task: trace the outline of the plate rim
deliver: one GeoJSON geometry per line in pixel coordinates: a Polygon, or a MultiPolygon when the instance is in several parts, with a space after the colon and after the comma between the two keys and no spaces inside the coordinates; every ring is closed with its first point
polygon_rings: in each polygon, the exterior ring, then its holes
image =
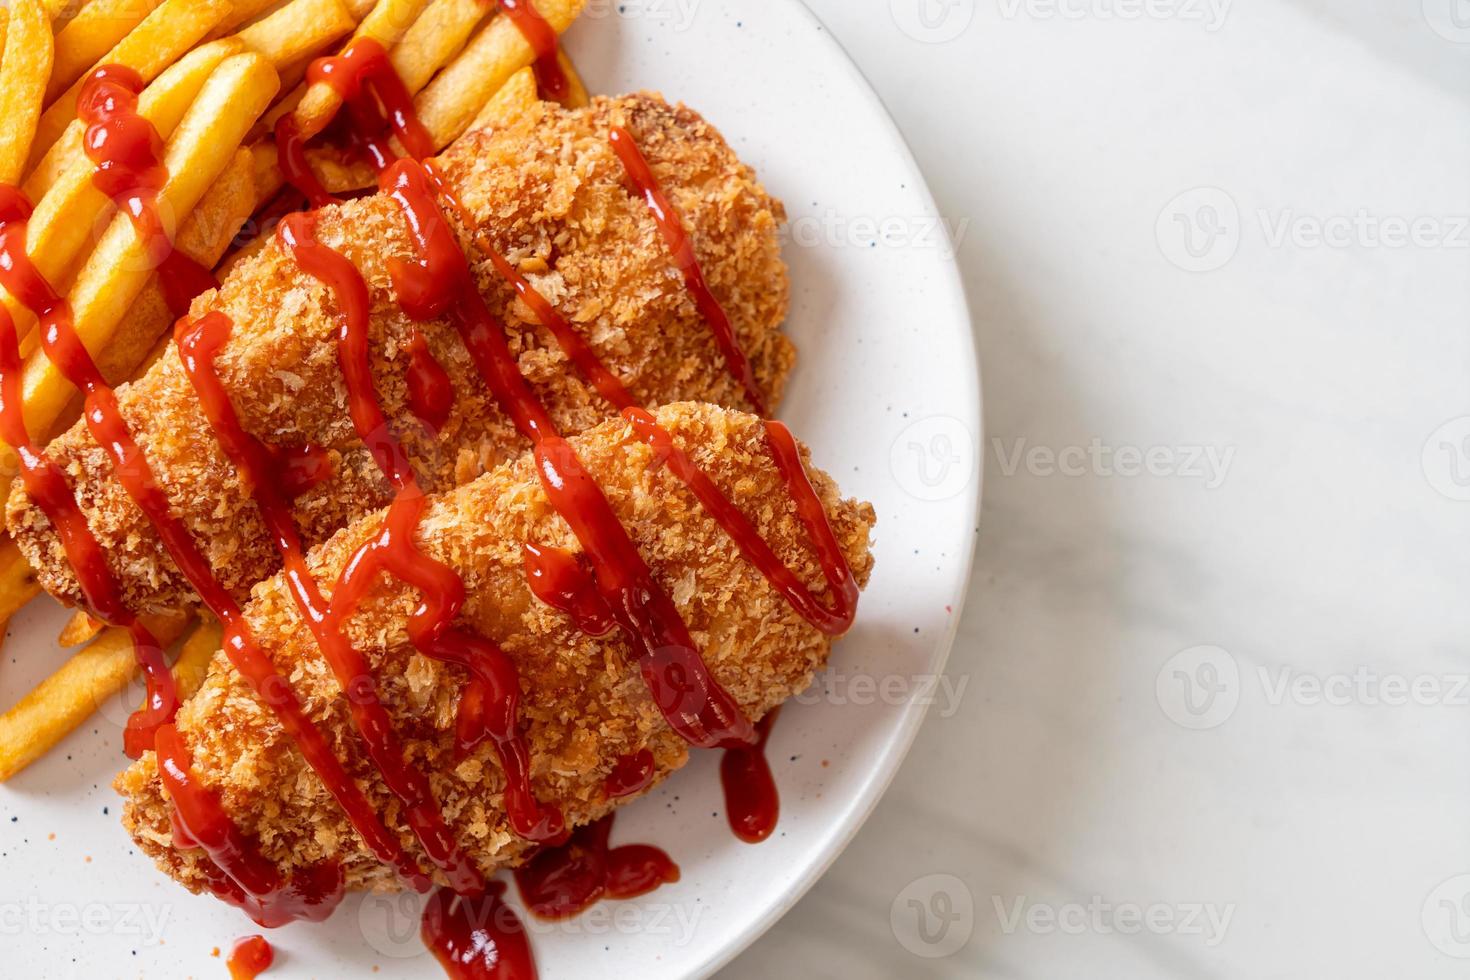
{"type": "MultiPolygon", "coordinates": [[[[686,976],[687,980],[705,980],[732,962],[774,926],[812,889],[853,841],[886,794],[912,748],[931,705],[910,703],[906,708],[895,736],[881,756],[873,778],[852,801],[847,819],[816,854],[781,897],[747,925],[720,944],[686,976]]],[[[932,653],[929,668],[935,675],[944,671],[957,636],[974,570],[984,486],[985,419],[983,405],[983,369],[974,330],[974,319],[964,279],[948,228],[943,229],[951,247],[943,251],[938,269],[953,293],[963,324],[960,342],[975,370],[966,375],[961,400],[966,402],[975,437],[973,485],[967,490],[966,526],[973,529],[951,601],[952,614],[932,653]]],[[[783,0],[784,5],[808,21],[835,54],[854,80],[854,91],[868,102],[906,167],[917,177],[915,189],[929,213],[938,215],[938,206],[924,172],[898,123],[856,60],[805,0],[783,0]]]]}

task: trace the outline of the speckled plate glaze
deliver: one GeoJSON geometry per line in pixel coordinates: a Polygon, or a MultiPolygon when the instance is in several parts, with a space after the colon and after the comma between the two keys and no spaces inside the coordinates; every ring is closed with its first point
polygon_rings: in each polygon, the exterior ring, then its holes
{"type": "MultiPolygon", "coordinates": [[[[963,292],[942,227],[919,170],[877,98],[834,40],[797,0],[645,0],[623,3],[594,0],[566,43],[595,92],[657,89],[696,108],[718,127],[790,212],[787,252],[794,287],[789,329],[802,355],[781,414],[848,494],[868,498],[878,508],[877,567],[854,628],[813,690],[784,711],[769,749],[784,808],[777,833],[758,847],[737,842],[724,821],[715,755],[705,754],[619,818],[614,840],[659,843],[680,863],[683,880],[636,901],[603,903],[570,924],[529,923],[543,979],[707,977],[761,933],[800,897],[850,840],[892,778],[917,730],[953,636],[970,562],[981,485],[979,371],[963,292]]],[[[50,756],[0,789],[0,935],[6,963],[32,977],[224,977],[223,955],[236,937],[257,931],[237,912],[208,897],[191,896],[134,852],[120,826],[110,781],[121,766],[120,729],[129,707],[118,699],[50,756]]],[[[277,962],[269,977],[440,977],[443,973],[418,940],[418,896],[350,896],[328,923],[274,931],[277,962]]],[[[0,665],[0,701],[8,705],[62,657],[53,640],[65,616],[43,600],[14,619],[0,665]]]]}

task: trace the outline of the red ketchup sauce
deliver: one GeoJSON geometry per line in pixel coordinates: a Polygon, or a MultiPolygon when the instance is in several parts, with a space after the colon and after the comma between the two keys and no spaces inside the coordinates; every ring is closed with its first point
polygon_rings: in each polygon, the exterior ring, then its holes
{"type": "MultiPolygon", "coordinates": [[[[172,719],[177,706],[176,687],[159,642],[126,606],[100,544],[93,533],[63,472],[29,438],[23,407],[23,369],[16,330],[9,313],[0,306],[0,436],[17,451],[23,485],[54,526],[93,616],[131,632],[137,662],[148,686],[144,706],[127,720],[124,739],[125,751],[135,758],[148,748],[157,729],[172,719]]],[[[105,387],[84,348],[75,339],[69,306],[31,262],[25,250],[30,204],[17,188],[0,185],[0,283],[14,298],[38,316],[48,355],[64,356],[63,372],[93,386],[105,387]]]]}
{"type": "Polygon", "coordinates": [[[697,260],[692,242],[677,212],[666,196],[630,132],[623,127],[613,127],[610,133],[611,144],[637,194],[644,199],[685,281],[686,286],[713,334],[731,372],[741,385],[748,400],[759,415],[766,415],[766,409],[749,362],[740,346],[723,308],[710,290],[697,260]]]}
{"type": "Polygon", "coordinates": [[[680,875],[677,865],[660,848],[639,844],[611,848],[609,841],[615,815],[610,814],[595,822],[578,828],[567,842],[555,848],[538,851],[513,872],[525,905],[533,914],[545,919],[564,919],[574,917],[602,898],[625,899],[647,894],[663,884],[677,882],[680,875]]]}
{"type": "Polygon", "coordinates": [[[779,816],[779,796],[766,754],[770,732],[779,712],[779,706],[766,714],[758,724],[759,740],[753,745],[726,749],[721,760],[721,781],[726,802],[727,818],[732,830],[739,839],[748,843],[758,843],[768,838],[774,830],[779,816]]]}
{"type": "MultiPolygon", "coordinates": [[[[395,135],[406,152],[415,157],[429,157],[435,150],[433,139],[414,113],[412,99],[381,44],[370,37],[357,37],[338,55],[315,59],[307,69],[307,82],[328,84],[346,104],[355,145],[364,152],[379,172],[395,158],[388,136],[395,135]]],[[[306,135],[302,134],[293,114],[287,113],[279,118],[275,132],[278,160],[285,179],[305,195],[313,208],[336,202],[336,198],[326,191],[310,167],[306,155],[306,135]]]]}
{"type": "Polygon", "coordinates": [[[270,943],[258,934],[236,941],[226,962],[231,975],[231,980],[253,980],[268,969],[274,963],[274,953],[270,943]]]}
{"type": "Polygon", "coordinates": [[[558,34],[535,7],[532,0],[499,0],[500,8],[520,32],[535,54],[533,68],[542,98],[564,103],[570,94],[570,82],[559,61],[560,48],[558,34]]]}
{"type": "Polygon", "coordinates": [[[152,123],[137,112],[137,98],[143,87],[142,77],[130,67],[115,64],[101,66],[91,73],[78,94],[77,115],[86,126],[82,149],[95,166],[92,183],[129,216],[159,276],[158,282],[167,306],[174,318],[184,314],[195,296],[219,285],[210,271],[175,247],[158,211],[157,196],[169,176],[163,162],[164,144],[152,123]]]}
{"type": "Polygon", "coordinates": [[[537,980],[538,974],[525,928],[512,908],[504,902],[505,884],[497,881],[490,883],[481,895],[472,897],[459,896],[447,889],[438,889],[430,897],[423,913],[421,935],[426,946],[436,957],[452,980],[537,980]]]}
{"type": "Polygon", "coordinates": [[[649,749],[642,749],[636,753],[625,755],[619,758],[604,783],[604,789],[610,799],[618,799],[639,794],[651,784],[655,775],[655,760],[649,749]]]}
{"type": "Polygon", "coordinates": [[[384,172],[380,185],[402,208],[419,253],[416,264],[392,258],[387,265],[402,307],[411,318],[424,320],[447,314],[455,324],[481,374],[505,412],[532,443],[538,475],[554,509],[568,522],[594,569],[597,588],[631,643],[640,651],[639,667],[656,703],[671,726],[693,744],[708,747],[745,743],[753,739],[753,730],[729,694],[710,676],[676,607],[656,581],[602,493],[520,373],[501,324],[491,314],[477,291],[464,254],[436,202],[429,174],[416,161],[399,160],[384,172]]]}

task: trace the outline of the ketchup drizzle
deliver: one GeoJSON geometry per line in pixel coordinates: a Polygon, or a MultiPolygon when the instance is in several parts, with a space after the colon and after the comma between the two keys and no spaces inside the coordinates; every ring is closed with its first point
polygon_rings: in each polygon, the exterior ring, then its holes
{"type": "MultiPolygon", "coordinates": [[[[413,157],[427,157],[435,151],[433,139],[414,113],[411,95],[394,69],[381,43],[369,37],[359,37],[350,42],[339,55],[317,58],[308,66],[307,83],[327,83],[341,98],[349,111],[355,142],[366,153],[376,170],[381,171],[396,157],[389,143],[389,134],[396,135],[405,151],[413,157]]],[[[291,112],[279,118],[275,132],[279,165],[286,180],[303,193],[315,209],[338,201],[326,191],[308,164],[305,149],[306,140],[291,112]]]]}
{"type": "MultiPolygon", "coordinates": [[[[144,707],[130,715],[125,729],[124,749],[134,759],[150,746],[155,731],[172,718],[178,704],[174,680],[158,641],[125,604],[118,584],[63,472],[30,439],[24,417],[22,364],[16,330],[9,312],[0,306],[0,436],[18,452],[22,482],[57,532],[89,609],[99,619],[130,631],[136,659],[147,685],[144,707]]],[[[0,285],[37,315],[48,356],[55,345],[75,336],[69,307],[31,262],[24,248],[31,205],[17,188],[0,184],[0,285]]],[[[100,385],[101,378],[79,340],[69,345],[70,365],[81,380],[100,385]]]]}
{"type": "Polygon", "coordinates": [[[231,980],[256,980],[260,973],[265,972],[274,963],[274,953],[270,943],[258,934],[238,940],[234,945],[226,963],[231,975],[231,980]]]}
{"type": "Polygon", "coordinates": [[[714,336],[730,370],[740,384],[756,413],[763,416],[767,413],[750,364],[739,344],[729,320],[722,307],[709,288],[696,257],[691,238],[684,228],[679,215],[663,191],[632,135],[627,129],[617,125],[610,130],[610,142],[637,194],[644,199],[683,277],[691,296],[714,336]]]}
{"type": "Polygon", "coordinates": [[[447,889],[437,889],[430,897],[423,913],[421,935],[426,946],[440,962],[451,980],[537,980],[538,974],[525,928],[512,908],[503,901],[506,884],[496,881],[490,883],[481,895],[472,897],[459,896],[447,889]]]}
{"type": "Polygon", "coordinates": [[[566,843],[556,848],[538,851],[513,872],[526,907],[539,918],[564,919],[574,917],[602,898],[625,899],[647,894],[663,884],[678,882],[680,875],[678,867],[661,849],[648,845],[637,844],[611,848],[609,842],[615,815],[611,813],[595,822],[578,828],[566,843]]]}
{"type": "Polygon", "coordinates": [[[183,316],[195,296],[219,285],[210,271],[175,247],[158,212],[157,196],[169,176],[163,162],[164,143],[151,122],[137,112],[137,100],[144,84],[140,74],[125,65],[110,64],[94,69],[79,93],[77,115],[86,126],[82,144],[85,153],[95,166],[92,183],[129,216],[153,266],[157,268],[159,285],[172,316],[183,316]]]}
{"type": "Polygon", "coordinates": [[[532,0],[499,0],[500,8],[520,32],[535,54],[533,66],[540,96],[564,104],[570,93],[570,82],[559,61],[560,45],[557,33],[535,7],[532,0]]]}
{"type": "Polygon", "coordinates": [[[604,789],[610,799],[619,799],[638,794],[651,784],[655,775],[655,760],[650,750],[644,748],[635,753],[622,756],[618,759],[604,783],[604,789]]]}
{"type": "MultiPolygon", "coordinates": [[[[340,629],[380,571],[388,571],[419,589],[424,598],[408,623],[411,642],[426,656],[470,669],[481,692],[469,703],[480,715],[470,723],[461,715],[461,749],[468,749],[478,738],[477,726],[491,737],[507,780],[505,802],[512,829],[521,837],[541,842],[558,836],[564,827],[560,813],[537,803],[530,787],[528,750],[518,732],[519,677],[512,663],[498,646],[477,635],[450,627],[466,599],[463,582],[451,567],[428,557],[413,544],[413,535],[427,502],[401,444],[394,436],[377,399],[369,362],[369,293],[357,268],[339,253],[315,240],[311,214],[289,216],[279,227],[279,236],[305,271],[329,286],[343,315],[338,351],[349,394],[349,412],[359,435],[396,492],[380,533],[352,555],[335,587],[330,607],[322,612],[322,597],[308,571],[298,541],[295,556],[288,556],[288,569],[297,564],[300,573],[289,574],[309,622],[319,623],[318,638],[330,660],[332,646],[340,657],[357,656],[356,668],[371,691],[369,667],[348,645],[340,629]],[[491,711],[482,710],[486,693],[493,694],[491,711]]],[[[478,891],[484,886],[477,874],[450,882],[462,895],[478,891]]],[[[456,847],[435,806],[434,812],[451,857],[456,847]]],[[[424,778],[405,767],[399,752],[389,761],[405,771],[398,776],[424,778]]],[[[434,804],[425,779],[418,796],[428,807],[434,804]]],[[[381,723],[391,739],[391,727],[384,712],[381,723]]]]}
{"type": "Polygon", "coordinates": [[[477,290],[465,256],[435,200],[429,174],[416,161],[399,160],[383,174],[380,184],[402,207],[419,255],[416,264],[390,258],[387,266],[404,311],[415,320],[447,315],[455,324],[481,374],[504,411],[532,443],[538,475],[552,505],[569,524],[592,564],[598,589],[631,643],[640,651],[639,667],[656,703],[671,726],[692,744],[707,747],[747,743],[754,732],[733,699],[708,672],[675,605],[658,585],[600,489],[583,466],[521,374],[506,339],[503,325],[489,312],[477,290]]]}
{"type": "Polygon", "coordinates": [[[753,844],[766,840],[774,830],[779,816],[779,796],[766,754],[770,732],[780,710],[779,706],[766,714],[757,725],[759,737],[754,745],[726,749],[721,761],[721,781],[726,802],[727,818],[733,832],[740,840],[753,844]]]}

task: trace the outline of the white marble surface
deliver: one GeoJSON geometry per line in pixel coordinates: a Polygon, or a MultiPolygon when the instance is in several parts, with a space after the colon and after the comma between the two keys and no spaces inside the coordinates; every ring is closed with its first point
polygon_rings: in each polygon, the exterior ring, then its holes
{"type": "Polygon", "coordinates": [[[865,830],[814,891],[721,977],[1463,977],[1469,966],[1470,864],[1470,602],[1470,443],[1470,4],[1455,0],[808,0],[872,80],[909,139],[959,240],[984,363],[987,483],[975,578],[949,671],[968,685],[955,713],[931,716],[908,763],[865,830]]]}

